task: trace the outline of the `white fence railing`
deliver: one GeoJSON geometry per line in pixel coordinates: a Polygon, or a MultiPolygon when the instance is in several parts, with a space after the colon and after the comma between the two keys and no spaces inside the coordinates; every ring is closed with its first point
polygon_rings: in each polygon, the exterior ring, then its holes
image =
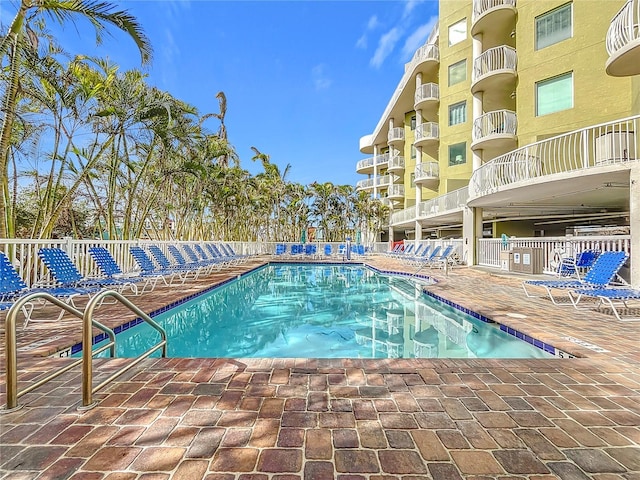
{"type": "Polygon", "coordinates": [[[416,90],[414,98],[414,103],[417,104],[423,101],[428,100],[439,100],[440,96],[439,91],[439,85],[435,83],[427,83],[419,86],[416,90]]]}
{"type": "Polygon", "coordinates": [[[477,19],[488,11],[496,8],[509,5],[515,7],[516,5],[516,0],[473,0],[473,7],[472,20],[474,23],[477,19]]]}
{"type": "Polygon", "coordinates": [[[475,198],[494,192],[501,187],[533,178],[574,171],[604,165],[626,162],[637,158],[640,151],[640,115],[590,127],[537,142],[517,149],[495,158],[481,166],[473,172],[470,183],[471,197],[475,198]]]}
{"type": "Polygon", "coordinates": [[[609,55],[612,55],[632,42],[640,40],[640,0],[628,0],[611,21],[606,37],[606,48],[609,55]]]}
{"type": "Polygon", "coordinates": [[[503,134],[516,135],[517,131],[517,116],[515,112],[503,109],[486,113],[474,120],[472,135],[472,140],[476,141],[489,136],[503,134]]]}
{"type": "Polygon", "coordinates": [[[515,72],[517,68],[517,54],[514,48],[507,46],[499,46],[489,49],[482,53],[479,57],[475,59],[472,77],[473,82],[477,81],[485,75],[501,70],[509,70],[515,72]]]}
{"type": "Polygon", "coordinates": [[[511,238],[504,241],[500,239],[478,239],[478,265],[499,268],[501,267],[500,252],[519,247],[539,248],[543,250],[543,267],[545,271],[553,271],[552,263],[558,261],[560,256],[575,257],[578,253],[589,249],[601,251],[624,251],[630,254],[631,239],[630,235],[617,235],[613,236],[554,237],[526,238],[511,238]]]}

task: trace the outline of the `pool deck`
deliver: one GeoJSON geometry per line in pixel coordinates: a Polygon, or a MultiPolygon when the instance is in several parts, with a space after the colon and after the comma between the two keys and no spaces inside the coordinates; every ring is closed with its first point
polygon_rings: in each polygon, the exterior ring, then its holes
{"type": "MultiPolygon", "coordinates": [[[[574,357],[525,360],[447,359],[346,360],[340,359],[146,359],[94,395],[99,404],[89,411],[81,411],[81,374],[79,366],[20,398],[21,409],[0,415],[0,479],[216,480],[433,479],[640,479],[640,322],[620,322],[608,313],[555,306],[548,299],[526,298],[520,285],[524,276],[457,266],[448,272],[425,269],[440,282],[426,288],[437,295],[547,343],[574,357]]],[[[18,330],[18,369],[21,389],[71,360],[47,356],[80,341],[80,321],[67,316],[59,322],[39,322],[18,330]]],[[[273,257],[263,257],[178,287],[161,287],[133,300],[147,313],[256,266],[273,257]]],[[[97,310],[97,319],[111,326],[124,323],[131,315],[118,306],[106,305],[97,310]]],[[[101,359],[95,362],[94,385],[129,360],[101,359]]],[[[382,270],[413,271],[394,259],[374,255],[365,261],[382,270]]],[[[6,387],[3,321],[0,349],[2,404],[6,387]]]]}

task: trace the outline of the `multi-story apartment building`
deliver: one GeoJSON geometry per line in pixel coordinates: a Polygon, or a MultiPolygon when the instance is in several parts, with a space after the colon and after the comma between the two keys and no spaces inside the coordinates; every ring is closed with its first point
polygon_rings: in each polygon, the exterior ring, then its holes
{"type": "MultiPolygon", "coordinates": [[[[474,265],[477,238],[502,236],[532,237],[564,235],[577,226],[617,226],[640,235],[640,78],[640,35],[639,30],[640,0],[596,2],[557,0],[440,0],[439,19],[427,42],[416,51],[373,132],[360,139],[360,152],[372,156],[357,163],[356,171],[368,177],[356,185],[392,208],[389,227],[381,240],[420,239],[450,237],[462,238],[467,262],[474,265]]],[[[632,251],[640,252],[640,240],[632,240],[632,251]]],[[[636,279],[640,284],[640,268],[636,279]]]]}

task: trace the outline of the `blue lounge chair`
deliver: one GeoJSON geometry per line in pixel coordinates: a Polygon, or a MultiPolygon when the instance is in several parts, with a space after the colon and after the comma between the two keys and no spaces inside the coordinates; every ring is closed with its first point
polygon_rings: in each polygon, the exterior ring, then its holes
{"type": "MultiPolygon", "coordinates": [[[[200,273],[211,273],[213,267],[211,263],[197,260],[197,256],[195,261],[188,261],[182,254],[178,248],[174,245],[168,245],[167,249],[176,261],[176,266],[193,272],[194,279],[198,278],[200,273]]],[[[184,244],[183,249],[184,251],[184,244]]]]}
{"type": "Polygon", "coordinates": [[[558,265],[557,275],[564,277],[571,277],[576,276],[579,280],[583,274],[591,267],[601,252],[594,250],[584,250],[576,255],[576,257],[566,258],[562,259],[558,265]]]}
{"type": "Polygon", "coordinates": [[[316,256],[317,252],[317,246],[314,244],[306,244],[304,248],[304,252],[305,256],[314,257],[316,256]]]}
{"type": "Polygon", "coordinates": [[[420,264],[421,266],[424,262],[430,256],[431,252],[431,245],[426,245],[419,253],[402,260],[411,265],[420,264]]]}
{"type": "Polygon", "coordinates": [[[281,256],[286,254],[286,244],[281,244],[281,243],[276,245],[275,254],[277,256],[281,256]]]}
{"type": "MultiPolygon", "coordinates": [[[[21,297],[33,293],[40,292],[47,293],[64,301],[75,308],[77,308],[74,301],[77,297],[85,295],[88,297],[100,290],[96,288],[47,287],[35,287],[29,288],[3,252],[0,252],[0,310],[7,310],[21,297]]],[[[33,303],[29,302],[21,309],[25,317],[24,327],[32,320],[31,316],[35,307],[33,303]]],[[[66,313],[62,309],[57,319],[58,320],[66,313]]]]}
{"type": "Polygon", "coordinates": [[[640,290],[620,287],[620,288],[579,289],[568,292],[574,306],[578,309],[578,304],[583,297],[586,297],[598,300],[594,308],[598,308],[602,305],[611,309],[615,317],[620,321],[640,321],[640,316],[623,318],[618,310],[619,307],[629,310],[628,302],[632,300],[640,300],[640,290]]]}
{"type": "Polygon", "coordinates": [[[38,255],[42,261],[47,267],[53,278],[57,286],[71,288],[85,288],[92,289],[96,292],[103,288],[110,288],[120,291],[130,287],[135,293],[136,288],[135,283],[124,279],[108,278],[89,278],[82,275],[66,252],[59,248],[51,247],[45,247],[38,250],[38,255]]]}
{"type": "Polygon", "coordinates": [[[192,246],[188,244],[183,244],[182,246],[184,251],[191,261],[191,263],[199,263],[207,267],[208,272],[218,271],[222,270],[223,262],[215,259],[205,257],[203,258],[199,257],[196,251],[196,245],[192,246]]]}
{"type": "Polygon", "coordinates": [[[111,254],[105,247],[89,247],[89,253],[101,272],[105,277],[124,280],[132,283],[132,289],[137,296],[148,291],[153,291],[160,276],[142,275],[135,273],[124,273],[111,254]],[[136,286],[140,283],[144,283],[141,289],[136,286]]]}
{"type": "MultiPolygon", "coordinates": [[[[186,261],[180,265],[180,263],[174,264],[169,259],[157,245],[149,245],[148,249],[151,254],[162,270],[169,271],[173,270],[185,280],[190,276],[193,276],[195,280],[199,275],[200,271],[199,267],[186,265],[186,261]]],[[[184,260],[183,256],[181,260],[184,260]]]]}
{"type": "Polygon", "coordinates": [[[333,248],[332,250],[332,245],[328,244],[327,243],[324,247],[324,256],[326,257],[330,257],[332,254],[333,248]]]}
{"type": "Polygon", "coordinates": [[[229,265],[236,265],[240,263],[239,259],[230,257],[226,253],[222,253],[222,251],[214,244],[206,244],[207,247],[212,254],[216,257],[225,262],[229,265]]]}
{"type": "Polygon", "coordinates": [[[184,270],[168,269],[156,268],[154,262],[142,248],[138,246],[130,246],[130,252],[140,269],[140,275],[145,276],[153,276],[160,277],[165,285],[170,286],[174,285],[174,280],[178,279],[182,285],[188,277],[188,272],[184,270]]]}
{"type": "Polygon", "coordinates": [[[445,247],[441,254],[429,260],[428,264],[430,268],[443,268],[446,266],[452,265],[453,263],[452,255],[454,254],[454,245],[449,245],[445,247]]]}
{"type": "Polygon", "coordinates": [[[221,244],[221,246],[228,256],[232,258],[236,258],[241,262],[239,263],[244,263],[249,259],[250,255],[237,254],[233,249],[230,244],[226,243],[227,244],[221,244]]]}
{"type": "Polygon", "coordinates": [[[420,257],[416,257],[414,261],[411,264],[414,266],[421,266],[419,267],[427,266],[435,259],[441,255],[442,247],[441,245],[437,245],[430,253],[424,256],[420,257]]]}
{"type": "Polygon", "coordinates": [[[541,287],[545,289],[549,297],[554,304],[558,305],[575,304],[567,292],[568,302],[560,300],[553,295],[552,290],[559,290],[568,292],[572,290],[602,289],[610,285],[628,258],[628,253],[621,251],[610,251],[601,253],[595,261],[593,265],[587,272],[582,280],[578,279],[558,280],[525,280],[522,285],[525,293],[528,297],[536,297],[526,288],[533,286],[541,287]]]}

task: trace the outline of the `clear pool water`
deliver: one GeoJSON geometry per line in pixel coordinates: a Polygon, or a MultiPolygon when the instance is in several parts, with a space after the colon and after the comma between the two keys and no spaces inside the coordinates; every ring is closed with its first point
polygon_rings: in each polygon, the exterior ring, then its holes
{"type": "MultiPolygon", "coordinates": [[[[184,358],[202,357],[337,358],[528,358],[549,356],[543,350],[503,332],[494,324],[487,324],[425,295],[413,282],[398,276],[381,275],[365,267],[352,265],[297,265],[278,264],[269,265],[154,318],[168,331],[168,356],[184,358]]],[[[118,356],[131,357],[139,354],[158,341],[158,334],[144,323],[118,334],[118,356]]]]}

